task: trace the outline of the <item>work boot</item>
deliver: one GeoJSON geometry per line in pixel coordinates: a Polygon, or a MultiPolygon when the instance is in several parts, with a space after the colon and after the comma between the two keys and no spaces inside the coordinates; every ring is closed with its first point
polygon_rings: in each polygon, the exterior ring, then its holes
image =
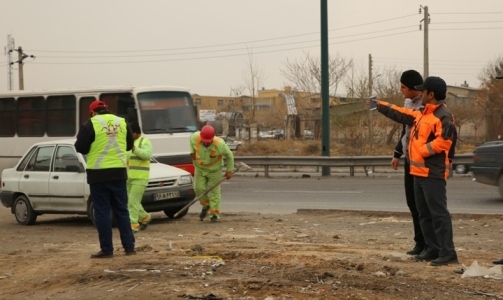
{"type": "Polygon", "coordinates": [[[440,266],[450,264],[456,264],[460,263],[458,261],[457,254],[453,254],[451,255],[439,257],[436,259],[431,261],[430,264],[432,266],[440,266]]]}
{"type": "Polygon", "coordinates": [[[423,252],[424,248],[424,247],[418,245],[417,244],[414,248],[406,252],[406,254],[411,255],[419,255],[423,252]]]}
{"type": "Polygon", "coordinates": [[[199,216],[201,221],[203,221],[203,220],[206,216],[209,210],[209,206],[204,206],[202,209],[202,210],[199,216]]]}
{"type": "Polygon", "coordinates": [[[414,258],[418,261],[432,261],[438,259],[439,257],[438,253],[431,251],[424,250],[421,254],[414,256],[414,258]]]}
{"type": "Polygon", "coordinates": [[[213,215],[210,220],[211,220],[212,223],[215,223],[219,221],[218,217],[215,215],[213,215]]]}
{"type": "Polygon", "coordinates": [[[109,258],[113,257],[113,253],[105,253],[101,251],[98,252],[94,254],[91,254],[90,258],[94,259],[105,258],[109,258]]]}
{"type": "Polygon", "coordinates": [[[144,218],[141,219],[139,223],[140,223],[139,230],[141,231],[147,229],[147,226],[148,228],[150,221],[151,223],[152,218],[151,214],[147,214],[144,218]]]}

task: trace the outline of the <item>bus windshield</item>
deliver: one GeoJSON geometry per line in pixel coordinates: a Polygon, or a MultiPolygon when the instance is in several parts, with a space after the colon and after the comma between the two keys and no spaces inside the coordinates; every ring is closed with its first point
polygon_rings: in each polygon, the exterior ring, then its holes
{"type": "Polygon", "coordinates": [[[138,93],[137,97],[139,105],[140,114],[142,122],[143,131],[148,134],[186,132],[191,132],[196,131],[197,125],[195,109],[192,104],[192,99],[189,93],[183,92],[176,92],[160,91],[158,92],[146,92],[138,93]]]}

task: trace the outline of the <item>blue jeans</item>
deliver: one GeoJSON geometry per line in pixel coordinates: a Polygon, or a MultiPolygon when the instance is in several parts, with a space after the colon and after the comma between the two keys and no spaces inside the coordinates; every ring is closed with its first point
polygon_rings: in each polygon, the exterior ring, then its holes
{"type": "Polygon", "coordinates": [[[130,224],[129,212],[127,206],[128,201],[127,197],[126,180],[116,180],[107,182],[90,184],[90,190],[95,212],[95,217],[96,225],[99,237],[101,252],[109,254],[113,253],[112,227],[110,210],[114,214],[120,234],[121,241],[125,251],[133,251],[135,246],[135,239],[130,224]]]}

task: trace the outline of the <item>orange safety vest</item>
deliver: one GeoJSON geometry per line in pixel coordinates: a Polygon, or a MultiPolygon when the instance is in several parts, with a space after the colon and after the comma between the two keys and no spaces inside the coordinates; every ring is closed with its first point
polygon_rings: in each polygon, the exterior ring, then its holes
{"type": "Polygon", "coordinates": [[[219,142],[220,142],[220,138],[216,137],[213,140],[213,144],[214,148],[211,152],[210,154],[210,158],[216,158],[215,160],[209,163],[204,163],[200,158],[199,151],[201,143],[201,138],[200,133],[197,137],[196,141],[195,150],[195,162],[201,166],[211,166],[221,161],[222,160],[222,156],[220,153],[217,157],[215,150],[216,149],[219,142]]]}

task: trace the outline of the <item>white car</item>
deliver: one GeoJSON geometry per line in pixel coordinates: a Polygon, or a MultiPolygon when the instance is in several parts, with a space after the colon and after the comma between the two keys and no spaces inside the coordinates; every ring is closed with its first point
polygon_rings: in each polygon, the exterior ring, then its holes
{"type": "MultiPolygon", "coordinates": [[[[85,214],[94,222],[94,208],[90,197],[90,189],[86,179],[86,160],[84,156],[76,152],[73,140],[62,140],[60,141],[42,142],[34,144],[13,168],[3,170],[1,177],[1,185],[0,198],[3,205],[11,210],[18,222],[23,225],[33,225],[39,214],[85,214]]],[[[173,218],[176,213],[195,198],[192,176],[187,171],[151,160],[150,179],[141,204],[147,212],[163,211],[168,217],[173,218]]],[[[176,217],[179,218],[186,216],[187,209],[176,217]]]]}
{"type": "Polygon", "coordinates": [[[229,137],[225,136],[221,136],[220,138],[222,138],[226,143],[230,150],[235,151],[237,151],[239,148],[244,146],[244,143],[241,141],[237,141],[229,137]]]}

